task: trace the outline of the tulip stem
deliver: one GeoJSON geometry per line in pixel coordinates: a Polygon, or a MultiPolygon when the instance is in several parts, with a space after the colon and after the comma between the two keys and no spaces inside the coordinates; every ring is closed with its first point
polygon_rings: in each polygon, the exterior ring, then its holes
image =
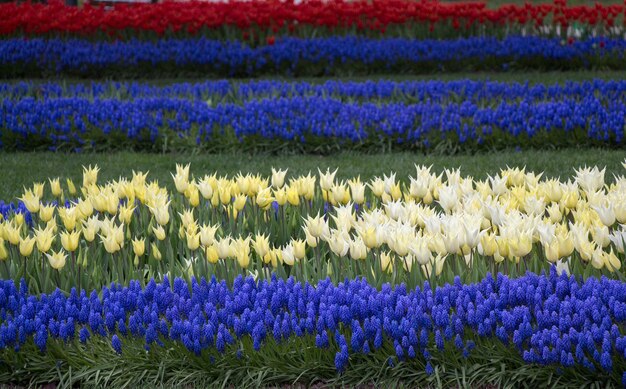
{"type": "Polygon", "coordinates": [[[10,268],[8,264],[8,259],[6,259],[1,262],[3,262],[6,273],[6,279],[11,279],[11,273],[10,268]]]}
{"type": "Polygon", "coordinates": [[[316,258],[317,270],[318,279],[321,279],[322,274],[321,273],[321,258],[319,247],[319,241],[318,243],[314,249],[314,253],[316,258]]]}

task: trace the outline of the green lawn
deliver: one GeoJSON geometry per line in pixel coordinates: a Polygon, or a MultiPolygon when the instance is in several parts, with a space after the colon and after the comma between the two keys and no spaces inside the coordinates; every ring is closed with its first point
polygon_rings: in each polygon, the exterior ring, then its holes
{"type": "MultiPolygon", "coordinates": [[[[308,77],[293,78],[285,77],[262,77],[251,79],[230,79],[235,83],[243,83],[258,80],[277,80],[289,82],[300,82],[321,83],[331,80],[362,82],[382,80],[403,81],[423,81],[434,80],[447,81],[467,79],[476,80],[486,80],[506,82],[516,82],[523,83],[528,82],[532,84],[538,83],[551,84],[557,83],[590,81],[595,79],[604,80],[626,80],[626,71],[615,71],[599,69],[593,70],[569,71],[521,71],[499,72],[443,72],[420,75],[406,75],[388,74],[365,76],[343,77],[318,77],[314,78],[308,77]]],[[[15,83],[22,82],[47,83],[52,82],[64,85],[80,83],[88,84],[92,82],[103,82],[107,80],[95,80],[74,78],[48,79],[10,79],[0,81],[4,83],[15,83]]],[[[128,80],[129,82],[148,83],[155,85],[167,85],[175,83],[183,83],[206,82],[207,78],[164,78],[166,79],[128,80]]]]}
{"type": "Polygon", "coordinates": [[[611,180],[614,174],[625,174],[621,163],[626,156],[626,152],[617,150],[581,149],[552,151],[509,151],[471,155],[438,156],[397,153],[367,155],[351,153],[344,153],[328,156],[275,156],[265,155],[253,156],[233,154],[202,155],[130,153],[126,152],[103,154],[20,153],[0,153],[0,164],[3,168],[3,173],[0,177],[0,199],[8,200],[20,196],[24,187],[36,181],[43,181],[50,177],[70,177],[79,182],[82,176],[82,165],[97,164],[101,167],[100,178],[105,180],[132,175],[132,170],[150,171],[150,177],[168,185],[172,184],[170,172],[175,170],[175,163],[192,163],[192,173],[199,175],[216,171],[220,174],[234,175],[238,172],[256,172],[269,175],[272,167],[289,168],[289,175],[317,172],[317,168],[339,168],[338,178],[346,178],[358,175],[365,179],[395,171],[403,178],[415,174],[414,164],[434,165],[434,170],[441,171],[445,168],[461,167],[462,174],[481,179],[507,166],[524,166],[533,171],[544,171],[547,176],[566,178],[572,175],[574,167],[589,165],[607,166],[607,180],[611,180]]]}

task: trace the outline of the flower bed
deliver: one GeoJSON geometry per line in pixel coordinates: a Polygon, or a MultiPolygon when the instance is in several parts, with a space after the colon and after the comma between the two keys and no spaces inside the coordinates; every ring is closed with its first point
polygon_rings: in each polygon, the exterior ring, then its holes
{"type": "Polygon", "coordinates": [[[440,286],[460,275],[464,282],[478,282],[488,272],[519,276],[530,270],[538,274],[556,263],[560,269],[580,276],[603,275],[621,279],[626,235],[626,182],[622,175],[609,185],[604,182],[604,170],[585,168],[578,169],[572,181],[540,180],[541,175],[510,168],[484,182],[461,177],[459,171],[446,171],[446,179],[424,167],[417,167],[416,176],[401,181],[393,174],[364,183],[357,177],[346,182],[335,180],[335,172],[319,173],[319,185],[315,176],[293,177],[286,182],[286,171],[274,171],[272,177],[241,174],[231,179],[214,174],[191,178],[188,167],[179,166],[173,175],[176,191],[169,191],[140,172],[100,186],[97,182],[98,168],[85,168],[80,197],[74,183],[50,179],[50,194],[45,195],[43,182],[25,190],[20,207],[2,205],[0,229],[0,276],[5,279],[25,278],[33,292],[48,292],[58,288],[98,289],[115,281],[126,285],[133,279],[144,285],[150,279],[162,280],[166,274],[187,278],[212,275],[231,281],[239,274],[250,274],[259,279],[268,279],[273,274],[283,278],[291,276],[313,283],[328,276],[335,282],[362,275],[371,285],[406,283],[410,288],[427,281],[440,286]]]}
{"type": "Polygon", "coordinates": [[[148,5],[116,6],[112,9],[91,6],[69,7],[52,0],[49,5],[22,3],[0,4],[0,35],[85,35],[112,36],[118,38],[141,36],[151,33],[157,36],[188,36],[199,35],[223,39],[236,38],[253,41],[272,35],[320,36],[350,33],[369,34],[373,36],[412,36],[417,38],[451,36],[462,34],[475,34],[531,31],[556,33],[557,28],[564,33],[572,25],[594,31],[605,31],[619,34],[624,20],[624,4],[582,6],[567,6],[565,0],[542,4],[504,5],[496,9],[488,9],[484,2],[464,2],[446,3],[435,1],[377,0],[373,1],[334,2],[306,1],[301,4],[277,1],[255,1],[219,2],[166,2],[148,5]]]}
{"type": "Polygon", "coordinates": [[[248,77],[270,74],[283,74],[301,76],[396,73],[409,74],[448,70],[505,70],[518,67],[541,69],[577,69],[598,66],[615,69],[624,69],[623,55],[626,39],[605,37],[576,40],[570,39],[512,36],[501,39],[490,37],[476,37],[446,40],[419,40],[396,38],[371,39],[353,36],[332,38],[282,38],[254,48],[240,41],[209,40],[204,38],[115,41],[111,42],[74,39],[13,38],[0,41],[0,76],[9,78],[66,75],[86,77],[135,77],[195,75],[244,76],[248,77]]]}
{"type": "Polygon", "coordinates": [[[63,87],[58,84],[0,84],[0,148],[8,151],[45,149],[63,151],[111,150],[189,151],[195,149],[215,152],[249,150],[260,151],[288,149],[292,152],[328,153],[339,148],[372,151],[399,149],[447,152],[518,147],[558,147],[592,145],[619,146],[623,144],[626,109],[625,82],[571,83],[567,85],[528,85],[470,81],[442,82],[332,82],[322,85],[263,81],[240,83],[221,81],[201,84],[177,84],[161,88],[142,84],[125,84],[109,83],[63,87]]]}
{"type": "MultiPolygon", "coordinates": [[[[132,281],[129,287],[113,286],[89,294],[73,292],[68,296],[58,291],[48,295],[31,296],[23,283],[18,290],[13,281],[3,281],[0,290],[0,353],[5,361],[0,369],[0,375],[22,381],[39,378],[30,374],[31,369],[47,374],[67,369],[67,363],[55,364],[54,356],[46,358],[45,354],[51,347],[53,356],[62,344],[65,354],[84,364],[94,349],[100,349],[97,359],[121,360],[126,355],[131,369],[149,356],[163,354],[162,363],[168,363],[165,349],[185,348],[197,357],[186,356],[195,365],[204,360],[205,367],[199,369],[211,374],[212,365],[221,365],[220,359],[230,359],[229,371],[243,362],[252,373],[259,370],[254,361],[266,357],[266,364],[278,350],[302,349],[301,359],[294,361],[290,351],[282,357],[284,364],[320,372],[316,379],[337,379],[337,374],[370,365],[377,373],[368,375],[376,381],[394,373],[393,365],[412,371],[401,381],[410,384],[439,380],[451,366],[470,366],[486,352],[492,361],[508,361],[508,369],[524,369],[525,364],[553,372],[564,382],[591,380],[614,386],[624,380],[626,341],[622,326],[626,318],[626,285],[622,282],[591,278],[583,282],[574,277],[560,276],[554,270],[548,275],[528,275],[513,280],[501,275],[494,278],[488,276],[479,283],[463,285],[457,277],[454,283],[432,290],[429,284],[408,291],[402,284],[393,289],[387,285],[378,290],[363,280],[346,281],[334,286],[328,279],[313,285],[287,280],[255,281],[251,278],[236,278],[232,288],[214,279],[188,283],[178,279],[158,284],[151,280],[144,288],[132,281]],[[42,360],[51,361],[46,368],[36,363],[42,360]],[[329,360],[334,361],[334,370],[327,371],[329,360]],[[390,369],[379,369],[385,360],[390,369]]],[[[155,375],[152,367],[143,376],[155,375]]],[[[77,379],[93,379],[93,373],[77,379]]],[[[350,383],[359,380],[347,374],[350,383]]]]}

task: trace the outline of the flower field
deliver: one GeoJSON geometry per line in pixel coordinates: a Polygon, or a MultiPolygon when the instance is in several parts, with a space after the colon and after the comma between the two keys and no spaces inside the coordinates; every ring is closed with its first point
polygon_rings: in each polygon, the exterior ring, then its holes
{"type": "Polygon", "coordinates": [[[0,385],[78,387],[268,387],[272,386],[359,387],[626,387],[626,160],[624,132],[626,125],[625,4],[570,5],[563,0],[539,4],[390,0],[253,2],[172,2],[114,5],[13,2],[0,4],[0,180],[0,385]]]}
{"type": "Polygon", "coordinates": [[[442,148],[472,150],[511,147],[563,147],[575,145],[618,147],[623,143],[626,106],[626,81],[602,81],[530,86],[526,84],[462,80],[451,82],[327,82],[323,84],[256,81],[239,83],[220,81],[192,84],[187,83],[156,87],[149,84],[108,82],[65,86],[56,83],[34,84],[0,84],[0,129],[0,148],[9,151],[51,150],[78,151],[123,149],[169,151],[207,150],[215,152],[245,149],[260,151],[281,148],[292,148],[310,152],[329,152],[340,147],[364,150],[433,150],[442,148]]]}

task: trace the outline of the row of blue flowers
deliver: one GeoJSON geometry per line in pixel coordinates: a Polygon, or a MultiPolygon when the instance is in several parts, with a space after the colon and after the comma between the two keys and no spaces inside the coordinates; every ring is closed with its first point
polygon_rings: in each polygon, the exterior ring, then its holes
{"type": "Polygon", "coordinates": [[[367,73],[398,71],[413,73],[425,70],[435,70],[470,64],[500,69],[513,65],[530,66],[546,67],[587,67],[598,64],[621,68],[625,67],[623,59],[626,40],[617,38],[593,38],[576,41],[566,41],[554,38],[512,36],[501,39],[490,37],[477,37],[448,40],[372,39],[356,37],[337,37],[310,39],[280,38],[274,44],[252,47],[237,41],[222,41],[202,39],[164,39],[153,41],[132,40],[125,42],[95,42],[77,39],[0,39],[0,68],[4,77],[57,73],[94,76],[110,74],[146,75],[151,72],[183,74],[187,72],[250,76],[268,73],[317,74],[350,73],[367,73]]]}
{"type": "MultiPolygon", "coordinates": [[[[625,83],[607,83],[597,82],[563,87],[536,87],[545,91],[543,95],[536,93],[537,89],[524,86],[504,87],[492,98],[460,100],[456,96],[432,98],[426,97],[417,102],[397,101],[349,101],[342,97],[301,96],[252,99],[236,103],[227,102],[214,104],[200,99],[184,99],[177,97],[139,97],[127,100],[86,97],[36,98],[6,98],[0,101],[0,149],[11,150],[59,149],[64,150],[106,149],[181,150],[200,148],[212,151],[224,151],[249,147],[262,149],[283,145],[297,146],[305,151],[327,146],[420,149],[431,149],[442,144],[453,144],[465,147],[491,147],[540,146],[546,142],[555,147],[577,145],[619,145],[623,144],[626,119],[625,83]],[[517,88],[519,92],[502,96],[517,88]]],[[[436,93],[453,95],[460,82],[448,90],[444,86],[436,93]]],[[[482,92],[468,92],[475,96],[481,96],[482,92]]]]}
{"type": "Polygon", "coordinates": [[[245,338],[252,339],[254,351],[262,352],[267,341],[286,342],[298,338],[310,338],[317,348],[335,351],[335,366],[339,372],[350,368],[350,355],[371,353],[393,343],[394,355],[389,355],[392,361],[424,358],[427,372],[432,372],[431,353],[452,344],[464,358],[484,350],[473,348],[487,341],[503,345],[518,353],[527,364],[552,365],[619,380],[625,368],[626,338],[622,332],[626,317],[626,283],[590,277],[587,281],[556,274],[554,268],[549,275],[528,274],[518,279],[488,275],[481,283],[464,285],[457,279],[454,284],[432,289],[428,284],[410,291],[401,285],[393,289],[387,285],[378,290],[363,280],[346,281],[336,285],[325,279],[316,285],[296,282],[292,279],[256,282],[251,278],[237,278],[232,288],[216,280],[187,283],[179,279],[158,284],[152,281],[143,290],[136,281],[126,287],[114,286],[89,293],[72,291],[69,296],[59,291],[46,295],[30,296],[24,281],[18,288],[12,280],[0,283],[0,349],[12,349],[16,352],[31,338],[43,353],[51,339],[88,343],[93,336],[109,339],[114,350],[122,355],[125,341],[144,339],[147,350],[170,341],[182,343],[189,351],[199,355],[205,352],[225,353],[245,338]]]}
{"type": "Polygon", "coordinates": [[[0,98],[15,100],[30,98],[41,100],[65,98],[107,99],[128,100],[162,98],[206,101],[210,105],[221,103],[234,103],[271,98],[311,97],[340,99],[344,101],[427,102],[446,104],[453,102],[470,102],[487,106],[500,101],[519,101],[534,102],[559,100],[569,98],[581,101],[592,96],[603,102],[626,99],[626,80],[593,80],[578,82],[568,81],[562,84],[528,83],[471,80],[465,79],[450,81],[431,80],[427,81],[397,81],[382,79],[378,80],[352,81],[333,79],[318,83],[314,82],[271,80],[252,80],[248,81],[222,80],[195,82],[181,82],[157,84],[153,82],[129,81],[104,81],[74,82],[36,81],[0,82],[0,98]]]}

